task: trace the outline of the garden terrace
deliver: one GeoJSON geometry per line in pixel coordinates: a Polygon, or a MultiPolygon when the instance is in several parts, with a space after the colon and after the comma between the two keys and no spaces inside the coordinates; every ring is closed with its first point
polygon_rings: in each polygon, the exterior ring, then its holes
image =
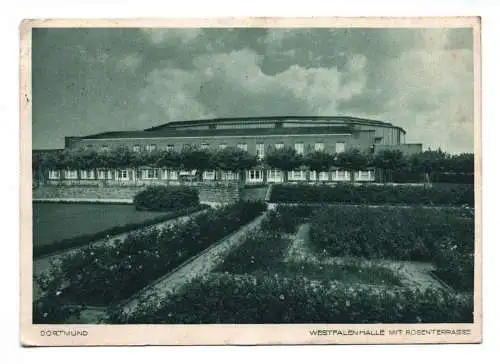
{"type": "MultiPolygon", "coordinates": [[[[154,324],[228,324],[315,323],[467,323],[473,322],[473,297],[471,292],[456,293],[442,288],[438,283],[424,288],[410,283],[404,270],[398,271],[390,260],[370,259],[341,251],[335,261],[330,260],[331,252],[314,250],[318,244],[304,227],[309,225],[316,226],[316,219],[322,228],[327,224],[329,211],[323,207],[282,205],[269,212],[258,229],[249,233],[243,242],[225,256],[223,262],[210,274],[191,282],[179,291],[161,299],[153,299],[138,305],[132,313],[114,309],[110,310],[109,323],[154,324]],[[315,259],[309,260],[303,256],[292,254],[297,242],[310,248],[315,259]]],[[[429,210],[417,209],[424,212],[424,217],[414,212],[415,217],[408,224],[433,218],[439,221],[431,226],[431,230],[443,223],[445,229],[452,227],[467,216],[453,216],[429,210]]],[[[398,225],[391,222],[383,228],[393,233],[390,229],[405,228],[404,219],[397,219],[400,209],[392,208],[383,211],[392,222],[394,218],[398,225]]],[[[440,238],[435,230],[421,236],[424,242],[440,238]]],[[[387,257],[401,258],[410,246],[406,244],[400,251],[392,255],[385,251],[387,257]]],[[[432,252],[417,249],[414,257],[431,256],[432,252]]],[[[350,222],[362,217],[354,211],[354,218],[348,221],[347,231],[355,230],[350,222]]],[[[377,240],[384,237],[373,233],[375,249],[384,243],[377,240]]],[[[342,218],[334,220],[336,231],[342,230],[342,218]]],[[[416,228],[404,238],[419,233],[416,228]]],[[[468,230],[470,226],[466,221],[463,229],[468,230]]],[[[356,240],[349,240],[349,244],[356,245],[356,240]]],[[[368,257],[379,257],[383,254],[368,255],[368,257]]],[[[366,230],[365,224],[359,230],[366,230]]]]}
{"type": "Polygon", "coordinates": [[[245,202],[231,205],[198,215],[185,223],[173,225],[163,229],[146,229],[130,234],[123,242],[116,246],[90,246],[63,257],[59,265],[53,267],[49,275],[39,279],[40,287],[50,296],[56,296],[59,300],[63,299],[66,303],[100,305],[106,305],[126,299],[156,279],[164,275],[190,258],[246,224],[265,210],[265,204],[245,202]]]}

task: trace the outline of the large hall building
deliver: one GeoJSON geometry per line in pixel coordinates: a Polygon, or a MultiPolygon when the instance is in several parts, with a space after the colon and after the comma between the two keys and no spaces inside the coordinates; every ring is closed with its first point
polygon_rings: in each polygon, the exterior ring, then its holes
{"type": "MultiPolygon", "coordinates": [[[[306,154],[311,151],[320,150],[338,153],[354,148],[369,153],[375,153],[383,149],[397,149],[406,154],[416,153],[422,150],[422,144],[405,144],[405,129],[387,122],[352,117],[338,116],[325,117],[313,116],[281,116],[277,117],[234,118],[182,121],[172,122],[138,131],[116,131],[78,137],[65,137],[65,148],[78,148],[109,149],[119,147],[127,147],[136,152],[163,149],[179,151],[186,146],[195,146],[201,148],[215,148],[238,147],[262,159],[270,148],[292,147],[300,154],[306,154]]],[[[178,171],[157,170],[148,170],[138,175],[131,169],[113,173],[102,171],[96,177],[67,170],[63,179],[89,178],[96,179],[109,179],[125,181],[150,180],[178,180],[180,176],[178,171]]],[[[261,167],[246,172],[246,183],[279,182],[283,181],[282,172],[275,170],[267,170],[261,167]]],[[[347,171],[321,172],[318,179],[322,181],[347,181],[350,177],[347,171]]],[[[301,171],[290,171],[288,180],[292,181],[316,180],[315,172],[301,171]]],[[[354,178],[358,181],[372,181],[376,178],[372,170],[357,172],[354,178]]],[[[212,180],[216,178],[215,171],[208,171],[204,173],[204,180],[212,180]]],[[[223,173],[222,180],[237,179],[232,173],[223,173]]],[[[49,178],[60,179],[58,172],[53,172],[49,178]]]]}

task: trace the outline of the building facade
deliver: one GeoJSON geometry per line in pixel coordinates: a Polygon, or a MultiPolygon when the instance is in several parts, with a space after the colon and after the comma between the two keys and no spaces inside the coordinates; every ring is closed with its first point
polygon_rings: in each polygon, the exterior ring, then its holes
{"type": "MultiPolygon", "coordinates": [[[[336,116],[332,117],[278,117],[214,119],[172,122],[140,131],[119,131],[102,133],[80,137],[66,137],[65,148],[73,149],[80,148],[103,150],[121,147],[126,147],[135,152],[161,150],[181,151],[185,146],[194,146],[202,149],[234,147],[240,148],[256,156],[262,160],[270,148],[293,148],[300,154],[321,150],[338,153],[355,148],[368,153],[383,149],[398,149],[408,153],[421,152],[422,144],[405,144],[405,132],[402,128],[386,122],[350,117],[336,116]]],[[[189,171],[182,172],[148,168],[141,170],[127,169],[116,171],[63,171],[64,177],[57,171],[50,171],[49,180],[114,180],[123,183],[132,183],[139,181],[157,182],[166,181],[171,182],[178,181],[182,174],[189,174],[189,171]]],[[[317,177],[313,171],[289,171],[288,180],[294,182],[319,180],[323,182],[347,181],[351,178],[347,171],[335,170],[321,173],[317,177]]],[[[246,183],[280,182],[284,180],[283,172],[276,170],[267,170],[260,167],[246,172],[246,183]]],[[[222,173],[218,176],[216,171],[206,171],[203,176],[204,180],[227,180],[238,179],[233,172],[222,173]]],[[[373,181],[375,177],[372,169],[355,173],[355,181],[373,181]]]]}

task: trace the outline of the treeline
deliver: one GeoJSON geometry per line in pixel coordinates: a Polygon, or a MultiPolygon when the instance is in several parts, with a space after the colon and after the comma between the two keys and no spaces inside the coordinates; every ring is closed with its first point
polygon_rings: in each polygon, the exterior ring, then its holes
{"type": "Polygon", "coordinates": [[[204,171],[219,170],[237,173],[255,168],[260,165],[266,168],[277,169],[284,172],[284,180],[287,181],[287,172],[297,170],[308,170],[316,172],[316,179],[319,179],[319,173],[337,169],[349,171],[353,181],[355,172],[372,168],[377,169],[377,182],[399,182],[398,178],[408,182],[412,179],[419,183],[423,179],[427,182],[456,182],[457,178],[463,182],[473,183],[474,167],[474,154],[468,153],[452,155],[439,150],[429,150],[408,156],[397,150],[384,150],[375,154],[363,153],[355,148],[341,153],[330,153],[326,151],[315,151],[305,155],[298,154],[293,148],[269,149],[262,160],[244,150],[234,147],[215,150],[190,147],[180,151],[160,150],[149,152],[133,152],[128,148],[122,147],[110,150],[72,149],[33,154],[33,170],[35,174],[48,170],[90,170],[150,167],[177,170],[196,170],[200,179],[204,171]]]}

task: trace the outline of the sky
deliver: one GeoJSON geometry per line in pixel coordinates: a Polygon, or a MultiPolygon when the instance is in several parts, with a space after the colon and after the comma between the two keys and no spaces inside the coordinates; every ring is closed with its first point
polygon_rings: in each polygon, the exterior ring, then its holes
{"type": "Polygon", "coordinates": [[[406,142],[421,142],[425,148],[441,148],[451,153],[472,152],[474,148],[474,109],[473,34],[471,28],[425,29],[302,28],[288,29],[241,28],[146,29],[129,28],[76,29],[37,28],[32,31],[32,120],[34,149],[63,148],[65,136],[80,136],[114,130],[140,130],[172,121],[208,118],[274,116],[319,116],[346,115],[387,121],[406,129],[406,142]]]}

